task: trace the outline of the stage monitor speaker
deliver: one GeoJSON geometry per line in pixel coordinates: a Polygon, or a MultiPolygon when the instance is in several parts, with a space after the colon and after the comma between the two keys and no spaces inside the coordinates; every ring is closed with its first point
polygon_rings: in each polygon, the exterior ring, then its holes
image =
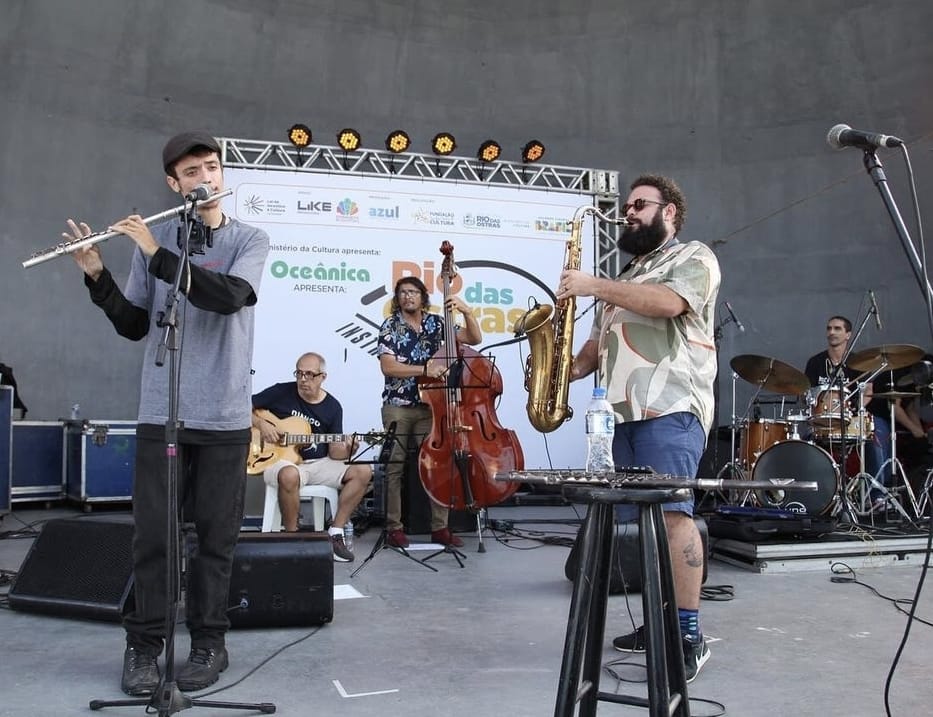
{"type": "Polygon", "coordinates": [[[45,613],[62,617],[71,617],[120,622],[132,599],[133,576],[132,567],[132,540],[134,525],[128,521],[117,522],[87,518],[83,519],[56,519],[48,521],[31,547],[9,592],[9,604],[13,609],[45,613]]]}
{"type": "MultiPolygon", "coordinates": [[[[641,544],[638,523],[634,521],[616,525],[612,549],[612,562],[609,591],[610,594],[620,594],[626,592],[640,592],[642,588],[642,579],[640,557],[641,544]]],[[[709,551],[707,522],[700,516],[694,516],[694,520],[700,533],[703,549],[703,573],[702,582],[706,582],[708,573],[709,551]]],[[[565,565],[565,576],[572,582],[576,574],[583,531],[581,526],[565,565]]]]}
{"type": "Polygon", "coordinates": [[[327,534],[306,532],[284,533],[241,533],[235,553],[229,593],[229,615],[232,627],[308,626],[329,623],[333,617],[333,590],[334,574],[331,542],[327,534]]]}

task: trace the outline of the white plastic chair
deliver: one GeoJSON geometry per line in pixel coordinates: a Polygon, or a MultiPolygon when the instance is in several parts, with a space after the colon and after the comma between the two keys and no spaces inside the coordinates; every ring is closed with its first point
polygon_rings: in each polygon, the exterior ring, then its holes
{"type": "MultiPolygon", "coordinates": [[[[336,515],[338,503],[338,491],[332,487],[320,485],[307,485],[300,488],[300,501],[312,500],[313,529],[322,532],[325,528],[325,505],[329,503],[331,518],[336,515]]],[[[261,532],[277,532],[282,530],[282,518],[278,500],[278,491],[277,487],[266,485],[265,500],[261,532]]]]}

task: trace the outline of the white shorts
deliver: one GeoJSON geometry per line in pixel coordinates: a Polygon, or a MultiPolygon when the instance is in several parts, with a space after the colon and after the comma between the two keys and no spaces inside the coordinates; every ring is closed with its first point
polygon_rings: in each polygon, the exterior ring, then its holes
{"type": "Polygon", "coordinates": [[[263,477],[266,484],[275,487],[279,486],[277,479],[280,469],[289,466],[295,466],[298,470],[300,478],[300,486],[311,485],[324,485],[341,490],[343,477],[349,467],[345,462],[325,457],[297,464],[284,460],[278,461],[263,471],[263,477]]]}

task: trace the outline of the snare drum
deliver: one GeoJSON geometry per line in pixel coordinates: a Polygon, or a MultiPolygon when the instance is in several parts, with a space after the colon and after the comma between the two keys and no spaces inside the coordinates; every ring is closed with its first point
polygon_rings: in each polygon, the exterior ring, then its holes
{"type": "MultiPolygon", "coordinates": [[[[845,440],[850,441],[855,441],[861,438],[867,440],[873,435],[873,416],[866,412],[862,417],[857,414],[850,417],[845,425],[845,440]]],[[[838,417],[833,426],[813,426],[813,438],[820,442],[826,442],[843,441],[843,432],[840,427],[838,417]]]]}
{"type": "Polygon", "coordinates": [[[759,420],[744,423],[740,429],[739,452],[738,458],[746,469],[754,466],[759,456],[769,447],[788,438],[788,424],[784,421],[768,419],[757,419],[759,420]]]}

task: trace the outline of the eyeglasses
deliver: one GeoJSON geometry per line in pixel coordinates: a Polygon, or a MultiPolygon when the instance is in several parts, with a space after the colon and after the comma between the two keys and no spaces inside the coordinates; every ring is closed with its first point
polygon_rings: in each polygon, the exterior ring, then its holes
{"type": "Polygon", "coordinates": [[[292,373],[294,377],[299,380],[312,380],[320,376],[323,376],[325,372],[305,371],[300,370],[296,370],[292,373]]]}
{"type": "Polygon", "coordinates": [[[421,291],[417,289],[400,289],[398,292],[400,296],[411,296],[420,295],[421,291]]]}
{"type": "Polygon", "coordinates": [[[668,203],[642,198],[637,198],[631,203],[624,203],[621,207],[622,216],[627,215],[629,209],[634,209],[637,213],[643,210],[647,204],[652,204],[664,206],[668,203]]]}

